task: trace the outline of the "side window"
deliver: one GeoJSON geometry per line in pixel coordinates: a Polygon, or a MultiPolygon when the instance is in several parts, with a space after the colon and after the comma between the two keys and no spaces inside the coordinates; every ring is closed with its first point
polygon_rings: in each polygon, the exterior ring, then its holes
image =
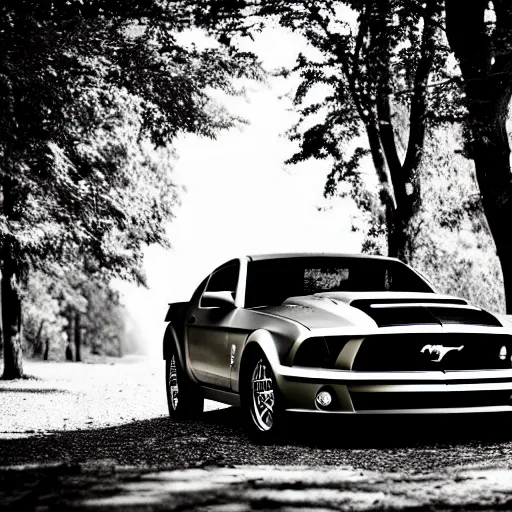
{"type": "MultiPolygon", "coordinates": [[[[234,300],[238,282],[240,264],[231,264],[218,270],[212,274],[204,293],[209,292],[229,292],[234,300]]],[[[205,300],[202,296],[200,303],[200,307],[211,307],[209,300],[205,300]]]]}
{"type": "Polygon", "coordinates": [[[238,284],[239,265],[234,264],[222,268],[214,273],[212,275],[205,291],[210,292],[224,291],[235,292],[238,284]]]}

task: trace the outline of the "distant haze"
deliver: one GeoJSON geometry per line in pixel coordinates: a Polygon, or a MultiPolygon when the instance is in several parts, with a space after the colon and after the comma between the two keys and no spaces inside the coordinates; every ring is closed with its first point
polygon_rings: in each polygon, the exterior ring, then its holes
{"type": "MultiPolygon", "coordinates": [[[[182,205],[176,210],[176,218],[169,228],[169,237],[174,249],[168,252],[158,247],[147,248],[145,261],[149,290],[119,283],[127,310],[133,321],[131,329],[141,334],[140,343],[147,346],[150,357],[161,358],[161,346],[167,302],[188,300],[201,279],[223,261],[243,254],[298,251],[359,252],[361,236],[351,231],[350,215],[355,213],[353,202],[339,199],[323,200],[323,188],[330,165],[328,161],[311,161],[295,166],[285,166],[284,161],[292,155],[297,146],[284,136],[296,118],[289,99],[279,99],[293,89],[293,79],[274,78],[267,84],[251,84],[247,101],[241,98],[229,98],[226,105],[232,111],[246,118],[251,123],[240,130],[236,129],[220,134],[217,140],[202,139],[195,136],[180,137],[175,144],[178,157],[175,167],[175,179],[187,189],[181,195],[182,205]]],[[[280,29],[268,29],[254,45],[265,66],[271,68],[292,64],[302,41],[280,29]]]]}

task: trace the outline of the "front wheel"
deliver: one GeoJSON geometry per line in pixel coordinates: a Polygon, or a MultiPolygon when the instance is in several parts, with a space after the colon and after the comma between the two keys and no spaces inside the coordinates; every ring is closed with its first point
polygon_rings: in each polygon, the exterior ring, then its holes
{"type": "Polygon", "coordinates": [[[194,417],[203,412],[204,400],[200,389],[189,380],[182,369],[175,349],[173,348],[170,355],[170,359],[166,360],[166,387],[168,406],[170,416],[174,419],[180,419],[194,417]]]}
{"type": "Polygon", "coordinates": [[[280,439],[285,431],[285,418],[282,406],[282,401],[272,369],[266,357],[259,351],[252,356],[244,371],[243,382],[242,405],[249,435],[254,441],[265,444],[273,443],[280,439]]]}

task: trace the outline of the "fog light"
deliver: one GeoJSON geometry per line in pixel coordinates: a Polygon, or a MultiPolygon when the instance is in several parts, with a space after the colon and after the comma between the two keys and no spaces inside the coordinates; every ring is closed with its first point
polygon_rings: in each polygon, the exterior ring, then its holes
{"type": "Polygon", "coordinates": [[[326,407],[330,405],[332,401],[332,397],[330,393],[327,391],[321,391],[316,395],[316,400],[319,405],[323,407],[326,407]]]}

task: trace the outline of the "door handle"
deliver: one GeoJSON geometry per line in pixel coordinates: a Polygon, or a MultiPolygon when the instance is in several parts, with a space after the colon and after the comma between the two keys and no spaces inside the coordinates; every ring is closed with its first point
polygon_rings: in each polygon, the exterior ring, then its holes
{"type": "Polygon", "coordinates": [[[196,318],[193,314],[188,320],[189,325],[190,324],[194,324],[196,322],[196,318]]]}

